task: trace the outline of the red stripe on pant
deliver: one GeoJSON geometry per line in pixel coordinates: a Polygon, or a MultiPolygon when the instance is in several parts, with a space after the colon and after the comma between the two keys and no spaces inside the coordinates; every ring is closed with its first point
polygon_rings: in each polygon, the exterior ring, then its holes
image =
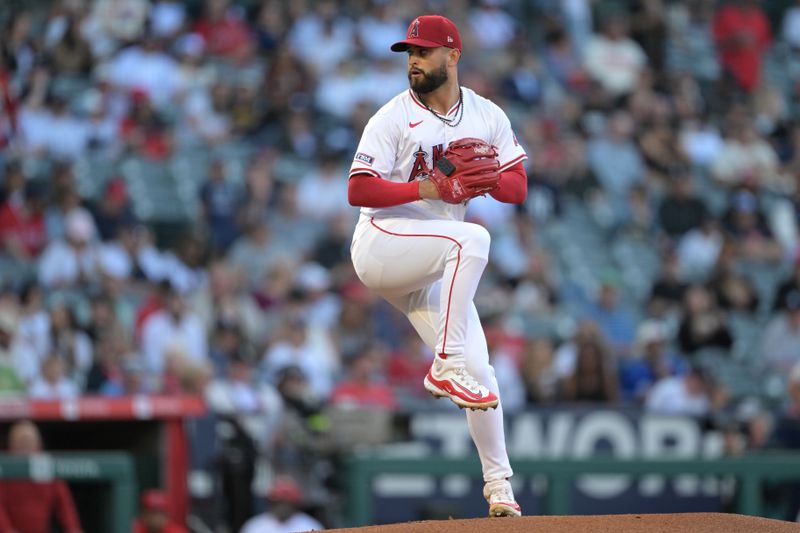
{"type": "Polygon", "coordinates": [[[458,248],[456,265],[454,271],[448,296],[444,331],[443,336],[442,352],[438,355],[443,358],[446,358],[445,350],[447,333],[449,322],[450,307],[453,288],[455,282],[455,278],[460,264],[460,253],[462,249],[462,245],[455,239],[449,236],[436,234],[403,234],[389,231],[380,227],[375,222],[373,217],[369,220],[373,226],[380,231],[389,235],[403,237],[426,237],[443,238],[454,242],[458,248]]]}

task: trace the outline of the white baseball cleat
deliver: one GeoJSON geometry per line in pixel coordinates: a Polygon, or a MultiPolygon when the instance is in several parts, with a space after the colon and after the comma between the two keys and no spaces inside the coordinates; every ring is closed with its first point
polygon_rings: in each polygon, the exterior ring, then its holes
{"type": "Polygon", "coordinates": [[[436,356],[434,362],[424,380],[424,387],[435,397],[446,397],[461,408],[468,408],[474,410],[486,410],[490,408],[496,408],[499,402],[498,397],[482,385],[467,371],[463,361],[453,360],[436,356]]]}
{"type": "Polygon", "coordinates": [[[515,500],[512,488],[510,484],[506,479],[487,482],[484,487],[483,495],[489,504],[489,517],[517,517],[521,516],[521,509],[515,500]]]}

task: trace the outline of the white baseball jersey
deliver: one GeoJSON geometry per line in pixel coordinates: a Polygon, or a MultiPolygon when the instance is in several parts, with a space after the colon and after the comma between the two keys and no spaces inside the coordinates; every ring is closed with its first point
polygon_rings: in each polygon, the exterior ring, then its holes
{"type": "MultiPolygon", "coordinates": [[[[447,118],[458,117],[460,105],[464,106],[462,119],[456,127],[448,126],[430,112],[410,89],[396,96],[385,105],[370,119],[363,133],[348,176],[363,173],[396,182],[407,182],[415,180],[419,175],[431,170],[450,142],[467,137],[479,138],[497,147],[502,171],[528,158],[525,151],[519,144],[512,130],[509,119],[497,105],[467,88],[462,87],[463,101],[455,104],[448,112],[447,118]]],[[[361,207],[361,213],[368,217],[381,218],[399,217],[417,219],[442,219],[463,221],[467,205],[452,205],[439,200],[422,200],[386,208],[361,207]]]]}

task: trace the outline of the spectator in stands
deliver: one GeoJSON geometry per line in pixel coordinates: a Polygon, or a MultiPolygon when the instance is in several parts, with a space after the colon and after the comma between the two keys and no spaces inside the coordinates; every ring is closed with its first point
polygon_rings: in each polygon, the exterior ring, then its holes
{"type": "Polygon", "coordinates": [[[674,315],[679,311],[683,300],[687,285],[681,278],[679,260],[678,256],[674,250],[669,250],[662,256],[661,271],[652,288],[647,308],[650,314],[655,317],[665,317],[665,315],[674,315]]]}
{"type": "Polygon", "coordinates": [[[345,59],[351,57],[354,49],[354,39],[355,29],[351,21],[339,13],[336,2],[329,0],[318,2],[315,6],[296,21],[290,32],[288,41],[294,53],[314,72],[320,77],[324,77],[337,67],[345,59]]]}
{"type": "Polygon", "coordinates": [[[645,409],[649,412],[668,415],[682,415],[705,418],[711,414],[712,408],[712,384],[711,379],[707,372],[697,367],[693,367],[686,373],[679,376],[666,376],[656,382],[647,395],[645,402],[645,409]]]}
{"type": "Polygon", "coordinates": [[[164,491],[156,489],[151,489],[143,492],[140,498],[140,510],[137,518],[133,525],[132,533],[187,533],[187,529],[183,526],[172,521],[169,516],[170,505],[168,496],[164,491]]]}
{"type": "Polygon", "coordinates": [[[703,349],[712,348],[727,350],[732,346],[733,340],[727,324],[727,317],[719,308],[714,295],[703,285],[696,284],[689,287],[685,295],[683,311],[684,317],[681,322],[678,334],[678,340],[681,351],[686,355],[690,356],[703,349]]]}
{"type": "Polygon", "coordinates": [[[712,174],[717,183],[725,187],[735,189],[741,186],[760,187],[778,192],[786,192],[791,190],[791,185],[780,172],[779,161],[774,149],[767,141],[760,136],[754,125],[746,119],[731,119],[729,124],[725,131],[725,139],[722,148],[716,155],[711,164],[712,174]]]}
{"type": "Polygon", "coordinates": [[[246,21],[244,12],[240,6],[234,4],[228,0],[207,0],[204,4],[204,13],[195,24],[193,31],[203,37],[208,46],[208,50],[210,54],[234,61],[240,61],[251,53],[255,45],[254,36],[246,21]]]}
{"type": "Polygon", "coordinates": [[[614,403],[618,398],[618,382],[616,368],[615,356],[602,341],[597,338],[584,340],[578,340],[576,344],[576,359],[574,372],[561,382],[560,400],[570,402],[583,402],[614,403]]]}
{"type": "Polygon", "coordinates": [[[241,349],[227,360],[225,376],[213,380],[206,391],[206,396],[210,409],[221,416],[235,418],[262,451],[270,449],[276,436],[275,431],[280,422],[282,406],[281,398],[273,386],[263,381],[259,382],[254,379],[255,367],[245,349],[241,349]]]}
{"type": "Polygon", "coordinates": [[[625,355],[629,353],[634,340],[637,326],[637,320],[627,305],[621,302],[619,293],[621,280],[616,272],[606,272],[602,277],[596,301],[589,305],[583,318],[595,322],[605,338],[615,356],[625,355]]]}
{"type": "Polygon", "coordinates": [[[724,219],[727,233],[731,236],[738,248],[737,253],[742,259],[754,261],[776,261],[781,259],[783,252],[780,246],[775,240],[763,214],[759,210],[757,197],[747,190],[740,190],[733,195],[732,204],[724,219]]]}
{"type": "Polygon", "coordinates": [[[327,406],[314,393],[301,369],[296,366],[288,366],[279,375],[277,388],[282,398],[284,407],[273,453],[274,466],[279,471],[292,472],[308,491],[326,491],[323,487],[329,479],[332,462],[333,443],[329,436],[331,428],[331,418],[323,411],[327,406]]]}
{"type": "Polygon", "coordinates": [[[29,396],[36,399],[53,400],[63,400],[76,398],[79,394],[79,390],[75,383],[66,375],[65,368],[65,364],[61,356],[55,354],[47,357],[42,363],[40,375],[34,380],[29,389],[29,396]]]}
{"type": "Polygon", "coordinates": [[[339,382],[333,390],[330,399],[331,405],[351,409],[378,409],[388,411],[394,410],[397,403],[392,389],[379,379],[386,355],[384,346],[374,345],[363,349],[355,357],[350,360],[346,378],[339,382]]]}
{"type": "MultiPolygon", "coordinates": [[[[69,488],[63,480],[46,481],[36,480],[6,480],[0,481],[0,531],[7,533],[21,532],[28,533],[46,533],[50,531],[51,522],[55,517],[64,533],[82,533],[82,527],[69,488]]],[[[11,426],[8,436],[8,453],[23,457],[28,457],[42,453],[43,449],[41,436],[37,427],[31,421],[20,421],[11,426]]]]}
{"type": "Polygon", "coordinates": [[[228,329],[236,329],[241,338],[260,345],[270,335],[265,323],[263,314],[259,308],[258,302],[247,289],[246,273],[236,269],[227,260],[211,263],[206,281],[195,291],[191,301],[191,307],[202,320],[207,330],[211,331],[221,325],[228,329]]]}
{"type": "Polygon", "coordinates": [[[333,339],[339,352],[346,359],[366,348],[374,339],[376,335],[374,319],[371,314],[370,309],[364,302],[356,298],[343,298],[337,322],[333,325],[333,339]]]}
{"type": "MultiPolygon", "coordinates": [[[[83,383],[93,359],[93,348],[91,338],[79,326],[74,310],[65,302],[52,302],[49,312],[49,342],[47,349],[49,355],[58,354],[63,360],[66,374],[77,383],[83,383]]],[[[39,360],[43,360],[48,353],[42,353],[39,360]]]]}
{"type": "Polygon", "coordinates": [[[631,92],[637,84],[641,71],[647,64],[647,57],[639,45],[629,37],[628,21],[620,15],[612,15],[602,22],[602,33],[595,36],[588,44],[585,51],[585,63],[586,69],[591,78],[599,83],[600,87],[613,97],[623,96],[631,92]]]}
{"type": "Polygon", "coordinates": [[[564,28],[557,26],[548,30],[545,34],[545,44],[543,52],[543,63],[546,70],[565,91],[579,93],[587,90],[589,86],[589,79],[582,63],[580,51],[564,28]]]}
{"type": "Polygon", "coordinates": [[[200,195],[202,215],[209,229],[212,246],[219,254],[223,254],[238,236],[239,232],[236,222],[236,207],[241,203],[241,192],[238,186],[231,182],[226,177],[224,163],[220,160],[214,160],[209,164],[208,179],[200,189],[200,195]]]}
{"type": "Polygon", "coordinates": [[[393,387],[401,403],[404,398],[417,398],[426,397],[428,393],[424,388],[423,384],[419,377],[426,375],[432,363],[433,353],[415,332],[410,332],[403,339],[401,345],[390,354],[387,362],[386,375],[389,385],[393,387]]]}
{"type": "Polygon", "coordinates": [[[736,264],[739,258],[737,254],[737,246],[728,240],[723,246],[719,256],[717,264],[709,280],[709,287],[723,311],[753,314],[758,310],[759,302],[759,297],[751,280],[736,270],[736,264]]]}
{"type": "Polygon", "coordinates": [[[277,437],[281,417],[282,405],[280,397],[271,384],[253,380],[253,363],[242,350],[228,362],[226,375],[211,382],[206,389],[205,396],[210,410],[222,420],[228,431],[223,439],[221,454],[218,460],[222,485],[222,493],[226,495],[225,516],[233,530],[239,530],[252,513],[252,484],[257,456],[271,451],[277,437]]]}
{"type": "Polygon", "coordinates": [[[632,138],[634,131],[634,126],[630,114],[625,111],[617,111],[609,117],[605,134],[589,141],[587,148],[589,167],[606,193],[610,196],[613,207],[624,209],[628,193],[634,184],[643,182],[645,178],[645,167],[641,156],[632,138]]]}
{"type": "Polygon", "coordinates": [[[769,22],[759,3],[753,0],[735,0],[719,7],[714,15],[713,24],[713,34],[724,73],[732,79],[740,90],[750,94],[756,90],[761,79],[762,58],[773,40],[769,22]]]}
{"type": "Polygon", "coordinates": [[[337,280],[340,271],[349,269],[349,250],[351,239],[353,222],[350,213],[341,213],[333,217],[326,234],[320,236],[311,254],[311,260],[330,270],[333,278],[337,280]]]}
{"type": "MultiPolygon", "coordinates": [[[[644,124],[638,139],[639,148],[647,168],[649,179],[654,180],[658,183],[666,185],[682,172],[686,172],[685,166],[688,162],[687,156],[682,150],[677,141],[677,136],[668,116],[668,111],[662,115],[651,118],[650,124],[644,124]]],[[[655,96],[653,96],[654,104],[646,104],[652,114],[661,108],[662,100],[655,96]]]]}
{"type": "Polygon", "coordinates": [[[163,161],[171,154],[173,145],[173,132],[162,116],[156,109],[147,93],[139,87],[132,91],[130,99],[132,104],[129,113],[120,123],[120,137],[127,152],[134,155],[153,161],[163,161]]]}
{"type": "Polygon", "coordinates": [[[260,372],[268,382],[275,383],[281,370],[290,365],[298,365],[308,378],[314,393],[318,398],[323,399],[328,397],[333,387],[334,376],[331,363],[325,350],[316,344],[309,337],[307,331],[308,324],[300,318],[291,317],[286,320],[283,329],[283,338],[271,345],[263,355],[260,372]]]}
{"type": "Polygon", "coordinates": [[[515,19],[506,11],[501,8],[502,0],[481,0],[478,6],[471,9],[468,17],[470,28],[476,39],[477,49],[491,51],[502,50],[508,47],[515,35],[515,19]]]}
{"type": "Polygon", "coordinates": [[[95,229],[94,222],[86,210],[76,210],[68,213],[65,218],[65,240],[54,240],[44,250],[39,260],[39,282],[47,288],[52,289],[68,287],[80,287],[96,281],[98,274],[98,250],[95,240],[95,229]]]}
{"type": "Polygon", "coordinates": [[[522,356],[522,366],[521,371],[526,390],[526,399],[529,404],[549,404],[555,401],[558,391],[558,376],[555,369],[553,343],[548,337],[538,337],[529,340],[526,344],[522,356]]]}
{"type": "Polygon", "coordinates": [[[26,388],[22,375],[19,368],[27,356],[24,349],[16,338],[17,326],[18,321],[15,313],[10,309],[1,309],[0,314],[0,397],[24,395],[26,388]]]}
{"type": "Polygon", "coordinates": [[[97,227],[100,238],[105,241],[115,238],[118,234],[118,230],[122,227],[137,222],[129,200],[127,187],[122,177],[113,177],[106,184],[104,191],[97,203],[92,206],[91,212],[97,227]]]}
{"type": "Polygon", "coordinates": [[[293,262],[296,256],[283,248],[274,236],[274,231],[264,219],[262,214],[251,213],[243,223],[243,235],[234,242],[228,253],[227,257],[231,264],[246,274],[249,287],[253,287],[263,280],[266,274],[273,268],[279,264],[287,261],[293,262]]]}
{"type": "Polygon", "coordinates": [[[96,236],[98,234],[95,222],[90,212],[83,207],[83,201],[78,191],[75,176],[71,165],[64,163],[56,165],[51,173],[49,182],[52,191],[49,205],[46,210],[46,229],[49,241],[66,237],[66,223],[68,215],[74,211],[81,212],[90,218],[92,225],[92,235],[96,236]]]}
{"type": "MultiPolygon", "coordinates": [[[[21,199],[12,190],[9,197],[0,207],[0,253],[4,252],[20,261],[29,261],[35,259],[44,248],[47,242],[46,238],[44,213],[46,189],[43,183],[36,181],[30,181],[24,185],[24,191],[21,199]]],[[[13,177],[7,181],[14,181],[13,177]]]]}
{"type": "Polygon", "coordinates": [[[669,339],[665,324],[656,320],[642,322],[638,329],[636,343],[632,357],[620,359],[619,374],[620,388],[623,400],[643,403],[653,385],[663,378],[680,374],[683,369],[683,361],[669,349],[667,343],[669,339]]]}
{"type": "Polygon", "coordinates": [[[669,194],[660,204],[658,214],[659,222],[661,227],[670,238],[677,239],[689,231],[700,227],[703,222],[708,216],[708,211],[704,201],[693,193],[691,179],[685,169],[677,170],[672,174],[669,184],[669,194]]]}
{"type": "Polygon", "coordinates": [[[701,1],[673,3],[669,6],[669,14],[667,18],[669,35],[666,41],[666,60],[670,72],[686,72],[707,86],[718,79],[720,68],[717,58],[717,54],[711,28],[714,11],[714,6],[712,2],[701,1]]]}
{"type": "Polygon", "coordinates": [[[703,116],[696,112],[695,115],[682,121],[678,138],[681,148],[687,155],[692,165],[703,170],[707,169],[717,158],[724,146],[724,142],[719,132],[707,115],[703,116]]]}
{"type": "Polygon", "coordinates": [[[350,211],[343,207],[347,205],[347,184],[341,177],[340,158],[334,154],[327,154],[322,157],[317,171],[303,178],[298,186],[298,208],[301,213],[312,219],[330,219],[340,213],[350,211]]]}
{"type": "Polygon", "coordinates": [[[318,521],[300,510],[303,505],[304,496],[300,486],[293,478],[286,476],[278,476],[272,483],[267,496],[269,507],[268,511],[252,518],[245,524],[240,533],[259,533],[268,531],[272,533],[297,533],[307,531],[320,531],[325,529],[318,521]]]}
{"type": "Polygon", "coordinates": [[[152,379],[161,380],[165,368],[167,352],[176,349],[180,351],[190,360],[197,362],[203,362],[208,358],[207,341],[207,332],[202,322],[196,314],[187,307],[185,296],[174,287],[170,287],[166,295],[164,308],[151,315],[143,325],[141,342],[142,352],[147,373],[152,379]]]}
{"type": "Polygon", "coordinates": [[[62,75],[85,76],[90,72],[94,59],[90,46],[81,34],[80,21],[75,17],[67,16],[61,38],[48,50],[47,55],[48,62],[52,65],[55,73],[62,75]]]}
{"type": "Polygon", "coordinates": [[[724,239],[719,227],[719,223],[709,215],[702,223],[700,227],[689,231],[681,237],[677,247],[677,252],[681,276],[685,281],[696,281],[705,280],[712,270],[717,261],[724,239]]]}
{"type": "Polygon", "coordinates": [[[302,294],[305,306],[304,317],[312,327],[329,331],[339,319],[341,307],[340,299],[332,293],[331,288],[332,281],[329,271],[320,265],[309,261],[299,266],[295,278],[295,288],[302,294]]]}
{"type": "Polygon", "coordinates": [[[761,355],[770,371],[779,374],[786,374],[800,359],[800,291],[792,290],[785,294],[781,307],[784,311],[773,317],[767,325],[761,343],[761,355]]]}
{"type": "Polygon", "coordinates": [[[124,357],[115,372],[111,373],[98,391],[100,395],[110,397],[118,397],[133,396],[145,394],[152,392],[147,386],[145,370],[144,366],[135,354],[131,354],[124,357]]]}

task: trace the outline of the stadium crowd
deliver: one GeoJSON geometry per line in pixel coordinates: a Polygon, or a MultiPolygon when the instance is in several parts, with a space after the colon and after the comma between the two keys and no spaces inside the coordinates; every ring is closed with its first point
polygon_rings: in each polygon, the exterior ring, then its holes
{"type": "MultiPolygon", "coordinates": [[[[360,285],[349,261],[349,241],[358,210],[348,205],[345,174],[364,124],[377,108],[407,87],[405,57],[388,51],[416,14],[441,11],[458,23],[464,43],[460,81],[503,107],[528,153],[529,199],[520,209],[486,199],[472,200],[467,217],[488,227],[493,239],[491,260],[477,297],[507,413],[558,403],[637,405],[648,411],[694,415],[730,433],[730,453],[771,445],[800,446],[794,422],[800,419],[800,145],[800,2],[735,0],[480,0],[391,2],[384,0],[58,0],[3,2],[0,15],[0,395],[38,398],[190,392],[205,395],[213,412],[239,421],[256,455],[267,456],[275,469],[324,477],[316,461],[338,448],[325,439],[332,411],[356,408],[390,415],[437,408],[424,394],[422,379],[432,356],[401,317],[360,285]]],[[[237,531],[247,510],[230,519],[237,531]]]]}

